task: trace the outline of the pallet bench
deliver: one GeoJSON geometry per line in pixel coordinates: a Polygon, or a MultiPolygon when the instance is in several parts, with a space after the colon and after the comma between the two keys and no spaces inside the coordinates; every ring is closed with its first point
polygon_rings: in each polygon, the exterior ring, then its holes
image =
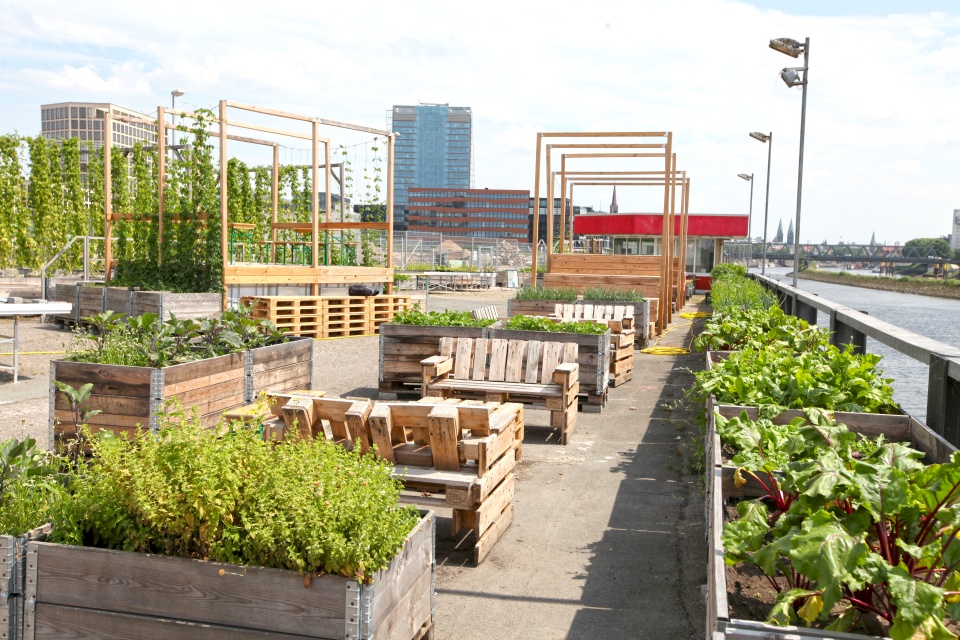
{"type": "Polygon", "coordinates": [[[400,502],[414,503],[423,508],[441,507],[452,509],[452,531],[454,535],[464,530],[472,530],[474,535],[473,558],[476,565],[480,563],[512,522],[516,477],[512,470],[521,458],[524,429],[523,405],[518,403],[501,403],[427,397],[417,402],[377,403],[366,421],[376,455],[394,463],[394,476],[403,480],[405,491],[400,502]]]}
{"type": "Polygon", "coordinates": [[[560,430],[560,442],[565,445],[576,426],[579,386],[578,344],[571,343],[476,338],[459,338],[454,349],[454,339],[441,338],[439,355],[422,360],[422,396],[455,397],[459,395],[482,396],[486,401],[505,402],[512,398],[539,401],[551,412],[551,426],[560,430]]]}
{"type": "Polygon", "coordinates": [[[634,344],[635,340],[634,315],[635,310],[633,305],[585,304],[556,304],[553,318],[563,321],[593,321],[608,325],[612,331],[610,347],[611,351],[609,384],[613,387],[618,387],[632,379],[634,360],[634,344]]]}
{"type": "Polygon", "coordinates": [[[499,318],[498,312],[496,306],[492,305],[478,308],[471,311],[471,317],[474,319],[487,319],[498,320],[499,318]]]}

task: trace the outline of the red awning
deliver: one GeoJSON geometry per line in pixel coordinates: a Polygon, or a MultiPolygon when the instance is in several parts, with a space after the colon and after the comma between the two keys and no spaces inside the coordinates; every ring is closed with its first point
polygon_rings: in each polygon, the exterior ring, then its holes
{"type": "MultiPolygon", "coordinates": [[[[585,214],[574,217],[574,233],[580,235],[625,235],[658,236],[662,235],[663,216],[658,214],[585,214]]],[[[748,215],[688,214],[688,236],[724,238],[741,238],[746,236],[748,231],[748,215]]],[[[681,218],[678,214],[675,219],[675,234],[679,234],[681,218]]]]}

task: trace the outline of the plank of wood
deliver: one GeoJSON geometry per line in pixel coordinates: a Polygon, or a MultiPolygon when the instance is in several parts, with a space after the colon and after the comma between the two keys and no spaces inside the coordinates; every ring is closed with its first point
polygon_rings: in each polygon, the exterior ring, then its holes
{"type": "Polygon", "coordinates": [[[490,341],[490,350],[489,373],[487,379],[494,381],[505,381],[508,351],[508,341],[503,339],[494,339],[490,341]]]}
{"type": "Polygon", "coordinates": [[[333,576],[313,579],[309,588],[304,588],[303,579],[297,572],[92,548],[29,542],[28,560],[36,566],[36,603],[88,608],[93,602],[104,611],[175,619],[310,636],[341,637],[344,626],[344,602],[347,579],[333,576]],[[283,602],[286,615],[277,616],[277,601],[283,602]],[[139,589],[129,589],[130,584],[140,585],[139,589]]]}
{"type": "Polygon", "coordinates": [[[302,439],[309,439],[315,437],[321,425],[315,425],[316,417],[313,400],[313,398],[302,396],[296,396],[292,398],[283,406],[282,411],[284,422],[287,429],[292,429],[296,428],[302,439]]]}
{"type": "Polygon", "coordinates": [[[487,363],[487,357],[489,345],[487,338],[479,338],[475,340],[475,345],[473,355],[473,361],[472,372],[470,377],[474,380],[481,381],[486,379],[487,363]]]}
{"type": "MultiPolygon", "coordinates": [[[[473,338],[460,338],[457,342],[456,349],[457,349],[454,368],[454,377],[458,379],[465,380],[470,378],[473,348],[473,338]]],[[[483,338],[477,338],[479,341],[483,338]]]]}
{"type": "Polygon", "coordinates": [[[531,340],[527,342],[526,366],[524,379],[524,383],[531,384],[539,382],[540,366],[539,368],[542,348],[542,343],[538,340],[531,340]]]}
{"type": "Polygon", "coordinates": [[[479,565],[489,554],[496,543],[502,536],[512,523],[514,515],[514,505],[510,503],[477,541],[474,548],[474,564],[479,565]]]}
{"type": "Polygon", "coordinates": [[[561,363],[565,346],[564,343],[554,342],[546,342],[544,345],[544,352],[542,357],[540,379],[540,384],[548,384],[552,383],[553,373],[557,366],[561,363]]]}
{"type": "Polygon", "coordinates": [[[389,405],[383,404],[376,404],[372,409],[367,419],[367,426],[369,430],[372,445],[376,447],[376,454],[380,457],[391,462],[395,462],[391,433],[393,428],[391,411],[389,405]]]}
{"type": "Polygon", "coordinates": [[[473,391],[485,393],[505,393],[511,395],[528,395],[548,397],[564,395],[560,385],[536,383],[532,384],[465,380],[444,380],[431,385],[430,389],[441,390],[452,390],[473,391]]]}
{"type": "Polygon", "coordinates": [[[460,433],[459,417],[456,407],[442,404],[435,406],[428,417],[429,429],[429,436],[433,457],[433,464],[437,469],[446,471],[459,470],[460,466],[460,458],[458,444],[460,433]]]}
{"type": "Polygon", "coordinates": [[[243,371],[245,356],[242,352],[166,367],[164,367],[164,386],[172,386],[224,372],[230,370],[238,370],[243,371]]]}
{"type": "Polygon", "coordinates": [[[522,369],[523,361],[526,345],[525,341],[519,340],[508,340],[508,352],[504,380],[508,382],[520,382],[522,377],[522,369]]]}
{"type": "MultiPolygon", "coordinates": [[[[381,614],[379,609],[387,606],[375,607],[377,611],[372,618],[376,626],[371,638],[381,638],[385,640],[408,640],[426,637],[420,633],[432,629],[433,571],[426,568],[404,593],[392,610],[385,614],[381,614]]],[[[374,586],[375,593],[378,587],[374,586]]]]}

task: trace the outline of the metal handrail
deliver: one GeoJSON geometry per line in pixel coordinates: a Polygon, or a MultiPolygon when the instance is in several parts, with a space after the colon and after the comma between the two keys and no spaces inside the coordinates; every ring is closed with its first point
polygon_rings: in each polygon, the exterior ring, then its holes
{"type": "Polygon", "coordinates": [[[40,272],[41,284],[41,295],[43,300],[48,300],[48,279],[46,273],[49,268],[78,240],[83,240],[83,277],[84,281],[89,280],[89,271],[90,259],[89,244],[91,240],[105,240],[105,237],[87,236],[73,236],[68,242],[53,258],[43,265],[40,272]]]}

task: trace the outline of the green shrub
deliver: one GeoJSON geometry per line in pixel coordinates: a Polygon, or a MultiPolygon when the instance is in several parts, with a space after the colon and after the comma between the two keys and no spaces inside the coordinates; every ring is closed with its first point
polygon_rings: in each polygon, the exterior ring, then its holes
{"type": "Polygon", "coordinates": [[[13,438],[0,442],[0,535],[19,536],[50,521],[50,507],[59,499],[63,491],[56,477],[59,463],[53,454],[36,450],[36,440],[28,437],[22,441],[13,438]]]}
{"type": "Polygon", "coordinates": [[[742,265],[734,263],[722,263],[714,266],[711,272],[712,280],[715,282],[731,276],[736,277],[741,277],[745,278],[747,274],[746,268],[742,265]]]}
{"type": "Polygon", "coordinates": [[[553,287],[545,287],[523,286],[516,291],[516,299],[521,300],[541,300],[574,302],[577,298],[577,290],[573,288],[553,287]]]}
{"type": "Polygon", "coordinates": [[[402,485],[392,477],[393,465],[377,457],[353,452],[323,439],[298,440],[295,430],[288,430],[287,440],[279,444],[264,443],[255,430],[204,429],[198,420],[181,415],[167,416],[158,434],[142,431],[130,439],[106,435],[91,440],[94,456],[73,479],[71,492],[53,507],[53,542],[294,570],[304,574],[339,574],[365,583],[394,557],[419,518],[416,508],[396,506],[402,485]]]}

